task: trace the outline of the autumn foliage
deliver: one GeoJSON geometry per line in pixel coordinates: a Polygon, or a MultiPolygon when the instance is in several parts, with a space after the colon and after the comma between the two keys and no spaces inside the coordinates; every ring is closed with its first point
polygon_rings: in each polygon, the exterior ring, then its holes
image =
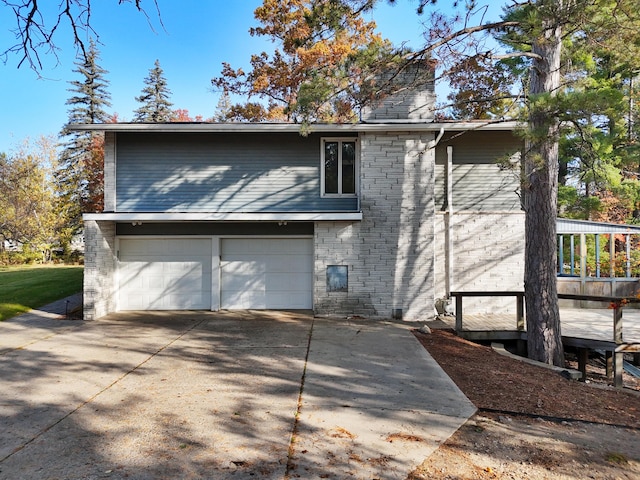
{"type": "Polygon", "coordinates": [[[273,53],[262,52],[251,57],[251,70],[236,69],[224,62],[221,75],[212,79],[213,86],[222,91],[246,97],[248,102],[231,106],[227,116],[227,120],[272,121],[352,121],[356,119],[356,112],[367,96],[362,86],[369,84],[378,65],[390,59],[391,44],[375,32],[375,22],[363,20],[357,2],[343,2],[299,0],[264,0],[264,4],[255,10],[255,17],[261,25],[250,30],[251,35],[269,37],[277,46],[273,53]]]}

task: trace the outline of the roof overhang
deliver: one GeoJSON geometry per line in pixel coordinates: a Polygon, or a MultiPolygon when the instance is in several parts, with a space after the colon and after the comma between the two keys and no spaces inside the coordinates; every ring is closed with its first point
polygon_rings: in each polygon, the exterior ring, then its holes
{"type": "Polygon", "coordinates": [[[557,234],[579,234],[583,233],[588,234],[640,234],[640,225],[615,224],[609,223],[570,219],[558,218],[557,221],[556,228],[557,234]]]}
{"type": "Polygon", "coordinates": [[[168,213],[143,212],[141,213],[91,213],[82,215],[84,220],[125,222],[305,222],[328,221],[362,221],[362,212],[326,212],[262,213],[168,213]]]}
{"type": "Polygon", "coordinates": [[[422,131],[426,132],[451,131],[512,131],[520,128],[522,124],[514,121],[502,122],[489,122],[476,121],[472,122],[449,122],[427,123],[394,122],[376,123],[313,124],[307,125],[288,123],[144,123],[112,123],[90,124],[67,124],[68,129],[78,131],[157,133],[327,133],[387,132],[422,131]]]}

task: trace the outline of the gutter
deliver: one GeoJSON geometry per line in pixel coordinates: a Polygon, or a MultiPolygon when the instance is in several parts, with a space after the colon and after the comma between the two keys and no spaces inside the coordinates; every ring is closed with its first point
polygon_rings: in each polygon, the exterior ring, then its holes
{"type": "Polygon", "coordinates": [[[460,131],[512,131],[520,127],[520,122],[511,121],[498,123],[494,122],[462,122],[440,123],[413,123],[409,122],[399,123],[360,123],[338,124],[312,124],[304,127],[300,124],[282,123],[111,123],[89,124],[70,124],[65,127],[73,131],[84,131],[166,133],[299,133],[304,129],[308,133],[369,132],[437,131],[449,130],[460,131]]]}
{"type": "Polygon", "coordinates": [[[107,213],[91,213],[83,215],[83,220],[104,221],[141,222],[195,222],[200,221],[207,222],[216,222],[220,221],[235,222],[260,221],[281,222],[347,221],[361,221],[363,217],[362,212],[342,212],[276,213],[214,213],[142,212],[138,213],[132,212],[111,212],[107,213]]]}

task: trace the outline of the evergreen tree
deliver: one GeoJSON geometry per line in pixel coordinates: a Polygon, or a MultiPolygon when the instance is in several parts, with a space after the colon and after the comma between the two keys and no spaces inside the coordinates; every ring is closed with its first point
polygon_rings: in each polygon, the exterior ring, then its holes
{"type": "Polygon", "coordinates": [[[142,90],[142,94],[134,99],[142,105],[134,113],[134,122],[147,122],[158,123],[171,121],[173,114],[171,109],[172,104],[169,100],[171,93],[167,86],[167,82],[164,76],[164,72],[160,66],[159,60],[155,60],[154,69],[150,69],[149,74],[144,80],[145,87],[142,90]]]}
{"type": "Polygon", "coordinates": [[[232,106],[229,94],[227,90],[223,90],[216,107],[212,120],[215,122],[224,122],[229,121],[229,117],[231,112],[232,106]]]}
{"type": "Polygon", "coordinates": [[[70,237],[82,228],[82,213],[102,211],[103,201],[103,170],[104,154],[103,150],[104,134],[99,132],[83,131],[72,131],[67,126],[71,124],[81,124],[104,123],[111,118],[104,109],[111,106],[108,88],[109,84],[105,77],[108,72],[98,65],[99,53],[93,39],[85,56],[81,56],[76,63],[77,68],[72,71],[80,76],[79,80],[70,81],[72,96],[65,103],[70,106],[68,113],[68,125],[64,127],[60,135],[63,139],[64,148],[60,155],[58,168],[55,173],[56,187],[58,191],[59,214],[64,220],[66,236],[70,237]]]}

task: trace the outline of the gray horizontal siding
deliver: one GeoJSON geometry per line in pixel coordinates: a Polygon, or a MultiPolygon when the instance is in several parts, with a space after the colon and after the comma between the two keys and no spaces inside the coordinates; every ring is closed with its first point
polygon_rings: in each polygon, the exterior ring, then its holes
{"type": "Polygon", "coordinates": [[[118,212],[268,212],[353,211],[357,209],[357,200],[353,198],[321,198],[320,193],[320,135],[303,137],[297,134],[135,134],[119,133],[116,140],[117,156],[116,181],[118,212]]]}
{"type": "Polygon", "coordinates": [[[445,204],[445,177],[447,153],[447,146],[453,146],[453,210],[484,211],[499,211],[520,210],[519,185],[518,171],[502,170],[498,167],[498,161],[522,150],[522,141],[508,132],[467,132],[457,137],[455,133],[446,133],[436,149],[435,196],[436,210],[442,210],[445,204]]]}

